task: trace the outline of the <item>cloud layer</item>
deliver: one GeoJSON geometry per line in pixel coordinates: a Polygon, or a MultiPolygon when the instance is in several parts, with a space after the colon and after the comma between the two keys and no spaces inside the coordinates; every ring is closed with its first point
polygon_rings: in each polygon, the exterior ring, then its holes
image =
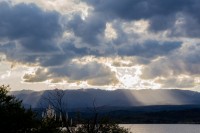
{"type": "Polygon", "coordinates": [[[49,81],[53,83],[63,82],[64,81],[70,83],[86,82],[92,86],[105,86],[109,85],[113,86],[122,84],[120,80],[117,76],[118,72],[118,68],[128,69],[135,66],[140,66],[141,75],[136,75],[132,74],[132,77],[141,77],[137,84],[144,84],[152,82],[160,85],[165,88],[191,88],[199,85],[198,78],[200,74],[200,70],[198,66],[200,65],[199,57],[200,45],[199,39],[200,33],[200,15],[199,17],[200,4],[198,0],[169,0],[165,1],[157,0],[110,0],[106,1],[92,0],[84,0],[78,1],[70,0],[69,5],[78,5],[73,9],[65,11],[58,3],[60,1],[54,2],[47,1],[45,4],[39,0],[34,2],[24,3],[23,0],[17,1],[14,0],[10,2],[0,2],[0,52],[5,55],[7,61],[21,64],[37,68],[33,73],[26,73],[22,76],[23,82],[42,82],[49,81]],[[93,57],[92,59],[88,59],[83,62],[76,62],[73,60],[81,60],[87,57],[93,57]],[[52,5],[57,8],[51,9],[52,5]]]}

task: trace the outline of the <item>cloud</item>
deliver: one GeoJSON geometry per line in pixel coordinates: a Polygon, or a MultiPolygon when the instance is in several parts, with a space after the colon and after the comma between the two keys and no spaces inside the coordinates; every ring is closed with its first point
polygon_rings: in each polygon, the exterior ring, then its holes
{"type": "MultiPolygon", "coordinates": [[[[180,87],[179,80],[173,81],[172,77],[175,76],[185,75],[195,77],[200,76],[199,61],[199,55],[200,49],[199,44],[200,26],[199,5],[199,0],[169,0],[165,1],[157,0],[111,0],[107,1],[91,0],[83,0],[78,2],[78,6],[64,10],[63,5],[56,1],[50,1],[46,2],[39,0],[36,1],[22,2],[24,0],[17,0],[17,3],[7,2],[0,2],[0,51],[8,61],[39,67],[34,73],[26,73],[23,77],[24,82],[44,82],[48,80],[53,83],[66,81],[73,82],[85,81],[91,85],[97,85],[101,86],[115,84],[119,82],[112,67],[118,68],[138,66],[143,67],[142,71],[141,80],[145,80],[157,81],[163,85],[169,86],[170,83],[180,87]],[[92,56],[96,59],[91,61],[74,62],[75,59],[79,59],[92,56]],[[103,58],[104,60],[109,59],[109,62],[103,61],[96,61],[103,58]],[[81,7],[87,7],[87,11],[81,7]],[[157,79],[163,79],[158,81],[157,79]]],[[[78,1],[70,1],[69,4],[73,5],[78,1]]]]}
{"type": "Polygon", "coordinates": [[[27,73],[23,76],[24,82],[43,82],[47,80],[48,78],[49,76],[50,78],[50,74],[49,74],[47,69],[38,68],[35,72],[34,74],[27,73]]]}
{"type": "Polygon", "coordinates": [[[195,82],[195,78],[188,77],[184,77],[185,76],[181,77],[172,77],[165,79],[157,79],[156,82],[162,84],[162,87],[165,88],[183,88],[188,89],[186,88],[191,88],[197,85],[196,80],[195,82]]]}
{"type": "Polygon", "coordinates": [[[184,74],[182,75],[196,76],[200,75],[200,70],[198,66],[200,65],[199,56],[200,49],[200,45],[198,44],[184,44],[182,48],[180,49],[178,49],[173,53],[167,57],[160,58],[154,61],[153,61],[144,68],[143,73],[143,78],[153,79],[157,77],[166,77],[176,76],[174,77],[184,74]]]}
{"type": "Polygon", "coordinates": [[[96,12],[103,12],[105,15],[117,17],[128,20],[132,20],[147,19],[152,17],[156,15],[168,15],[173,14],[173,13],[184,9],[184,7],[192,5],[194,0],[183,1],[181,0],[170,0],[166,1],[154,0],[126,0],[122,1],[118,0],[103,1],[93,0],[82,0],[93,6],[96,12]]]}
{"type": "Polygon", "coordinates": [[[172,51],[181,47],[181,42],[162,42],[154,41],[148,40],[150,41],[145,41],[144,43],[140,44],[131,44],[124,46],[120,47],[118,50],[118,54],[122,56],[138,56],[143,57],[150,58],[158,56],[166,55],[172,51]]]}
{"type": "Polygon", "coordinates": [[[88,84],[92,85],[96,85],[101,86],[114,84],[118,83],[118,81],[116,77],[114,72],[113,72],[106,66],[102,64],[100,64],[96,62],[91,62],[84,65],[79,64],[75,63],[70,63],[65,65],[61,67],[51,68],[39,68],[33,73],[26,73],[23,77],[24,81],[27,82],[43,82],[49,80],[53,82],[65,80],[69,82],[73,82],[88,81],[88,84]]]}
{"type": "Polygon", "coordinates": [[[91,45],[99,45],[99,36],[101,35],[103,36],[104,31],[106,27],[106,22],[103,17],[98,14],[94,14],[96,13],[89,15],[85,20],[78,14],[73,16],[73,19],[69,20],[69,22],[67,24],[68,29],[73,31],[73,32],[76,36],[81,38],[83,42],[87,43],[91,45]]]}
{"type": "MultiPolygon", "coordinates": [[[[90,48],[81,46],[74,40],[59,41],[59,38],[61,38],[63,33],[64,32],[60,23],[60,14],[56,12],[48,11],[44,11],[33,4],[23,4],[21,3],[13,6],[4,2],[0,4],[0,17],[2,18],[0,21],[0,30],[1,39],[5,39],[7,43],[2,43],[0,46],[0,51],[6,54],[7,60],[15,62],[17,61],[25,64],[28,63],[32,64],[36,64],[40,66],[34,73],[27,73],[23,76],[24,82],[43,82],[51,79],[53,83],[54,82],[65,80],[69,82],[88,81],[89,84],[96,85],[107,85],[112,84],[118,82],[113,71],[112,73],[109,68],[102,64],[96,63],[89,63],[85,65],[79,64],[70,64],[71,60],[76,57],[84,56],[89,54],[98,55],[98,52],[96,52],[90,48]]],[[[77,26],[79,25],[71,26],[76,36],[82,37],[83,41],[88,43],[93,41],[91,40],[93,39],[88,36],[97,34],[99,31],[94,29],[97,25],[91,26],[93,20],[91,20],[78,27],[77,26]]],[[[98,29],[102,29],[102,34],[105,29],[101,28],[98,29]]],[[[71,22],[74,24],[76,22],[71,22]]]]}
{"type": "MultiPolygon", "coordinates": [[[[81,12],[83,16],[86,16],[87,14],[87,9],[88,11],[90,7],[84,3],[80,1],[74,0],[45,0],[46,1],[40,0],[10,0],[13,4],[26,3],[28,4],[33,3],[40,7],[41,8],[45,10],[54,11],[56,11],[62,14],[69,14],[74,13],[81,12]]],[[[9,0],[5,0],[3,1],[7,1],[9,0]]]]}
{"type": "Polygon", "coordinates": [[[4,19],[1,19],[0,32],[1,38],[9,40],[8,46],[1,46],[1,49],[5,50],[8,57],[7,58],[13,59],[22,62],[30,62],[39,64],[43,66],[48,66],[59,65],[64,63],[76,57],[91,55],[100,56],[111,56],[115,55],[124,56],[133,56],[152,57],[166,54],[174,49],[175,49],[181,46],[176,41],[172,46],[171,42],[167,42],[161,43],[154,40],[150,41],[148,40],[144,41],[140,44],[137,44],[137,42],[133,42],[128,35],[115,26],[116,30],[122,38],[117,38],[110,42],[106,42],[105,39],[104,33],[106,29],[106,25],[107,23],[105,18],[102,14],[98,13],[94,13],[90,14],[87,18],[83,19],[79,14],[74,14],[72,18],[66,16],[67,20],[62,23],[66,23],[64,28],[60,21],[61,16],[58,12],[48,11],[44,11],[35,5],[33,4],[25,4],[21,3],[13,6],[4,2],[0,4],[2,10],[0,16],[4,19]],[[65,31],[69,32],[70,31],[74,34],[74,38],[70,40],[71,39],[61,38],[65,31]],[[116,46],[117,43],[124,44],[120,46],[121,47],[116,46]],[[11,52],[9,52],[8,47],[12,48],[11,52]],[[79,37],[82,40],[77,41],[79,37]],[[22,56],[26,54],[26,57],[22,56]]]}
{"type": "Polygon", "coordinates": [[[200,74],[200,70],[199,67],[200,63],[199,59],[200,45],[197,43],[185,43],[182,47],[181,49],[178,49],[167,57],[159,58],[153,61],[147,65],[143,68],[141,78],[144,79],[148,79],[152,80],[152,79],[157,83],[161,84],[162,88],[191,88],[199,86],[199,81],[197,80],[200,74]]]}
{"type": "Polygon", "coordinates": [[[15,5],[10,4],[5,2],[0,2],[0,17],[2,18],[0,21],[0,40],[4,40],[7,42],[3,44],[1,41],[0,51],[6,54],[8,60],[13,61],[18,61],[24,63],[34,63],[43,65],[48,64],[49,56],[53,58],[57,58],[57,60],[54,60],[54,64],[63,62],[58,60],[62,53],[58,46],[59,39],[63,33],[62,25],[60,23],[60,14],[56,12],[52,11],[45,11],[33,4],[26,4],[22,3],[15,5]]]}
{"type": "Polygon", "coordinates": [[[0,26],[0,34],[1,38],[6,39],[13,40],[17,40],[25,50],[27,50],[31,52],[51,52],[57,50],[56,44],[54,40],[53,39],[61,35],[62,31],[61,27],[59,23],[59,14],[55,12],[46,12],[42,10],[33,4],[25,5],[27,4],[20,4],[13,6],[12,6],[7,3],[3,2],[4,3],[0,3],[0,17],[2,18],[0,21],[1,25],[0,26]]]}
{"type": "Polygon", "coordinates": [[[169,30],[170,34],[168,35],[170,36],[174,34],[170,32],[176,32],[178,31],[177,26],[176,27],[178,21],[180,21],[180,15],[178,14],[182,14],[181,17],[184,21],[184,25],[180,28],[185,32],[184,36],[181,31],[177,36],[195,37],[199,37],[199,28],[200,20],[199,13],[198,13],[200,8],[199,7],[200,4],[198,0],[189,0],[185,1],[181,0],[169,0],[165,1],[157,0],[122,0],[124,1],[118,0],[101,1],[95,0],[82,0],[85,2],[94,7],[94,12],[105,15],[104,16],[105,19],[106,17],[109,22],[113,19],[122,19],[126,21],[135,20],[148,20],[150,24],[149,29],[150,31],[154,32],[158,32],[162,31],[169,30]]]}
{"type": "Polygon", "coordinates": [[[2,41],[0,47],[0,51],[6,54],[7,59],[27,63],[25,62],[37,63],[37,61],[40,57],[38,56],[52,53],[50,54],[58,53],[59,49],[57,45],[57,38],[62,35],[62,28],[59,21],[60,17],[59,13],[53,12],[44,11],[33,4],[25,4],[21,3],[13,6],[5,2],[0,2],[0,17],[2,18],[0,21],[0,40],[5,40],[7,43],[2,44],[2,41]]]}

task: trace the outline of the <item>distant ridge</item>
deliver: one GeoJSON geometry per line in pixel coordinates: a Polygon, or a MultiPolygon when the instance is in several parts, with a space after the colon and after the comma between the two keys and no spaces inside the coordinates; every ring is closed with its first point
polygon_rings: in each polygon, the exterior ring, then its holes
{"type": "MultiPolygon", "coordinates": [[[[97,107],[104,106],[124,107],[141,106],[167,105],[199,105],[200,103],[200,93],[198,92],[191,91],[187,90],[169,89],[165,89],[153,90],[150,89],[146,90],[130,90],[122,89],[110,91],[97,89],[81,89],[77,90],[63,90],[66,94],[65,100],[67,101],[68,108],[79,108],[92,107],[93,105],[93,101],[95,98],[95,102],[97,107]]],[[[21,91],[12,91],[10,92],[11,94],[16,96],[18,99],[22,99],[24,104],[28,106],[32,106],[33,108],[37,108],[41,106],[41,98],[49,92],[51,92],[54,90],[37,91],[27,90],[23,90],[21,91]]]]}

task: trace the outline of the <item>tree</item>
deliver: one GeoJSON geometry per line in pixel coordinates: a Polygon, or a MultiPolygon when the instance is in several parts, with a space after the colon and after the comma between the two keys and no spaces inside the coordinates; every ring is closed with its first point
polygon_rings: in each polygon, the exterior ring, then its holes
{"type": "Polygon", "coordinates": [[[109,118],[104,116],[104,117],[99,118],[99,114],[95,104],[95,98],[93,101],[93,108],[90,110],[92,111],[94,115],[93,118],[90,119],[84,122],[79,126],[77,128],[76,133],[129,133],[128,129],[126,129],[111,121],[110,120],[109,118]]]}
{"type": "Polygon", "coordinates": [[[87,130],[92,128],[92,125],[89,125],[89,128],[87,124],[83,124],[78,127],[76,131],[76,133],[129,133],[128,129],[126,129],[122,127],[121,127],[117,124],[112,123],[108,122],[110,123],[102,123],[96,126],[94,130],[87,130]]]}
{"type": "Polygon", "coordinates": [[[46,118],[45,120],[41,120],[39,125],[37,127],[35,131],[35,133],[59,133],[62,131],[57,127],[59,127],[59,123],[58,122],[53,120],[53,119],[46,118]]]}
{"type": "MultiPolygon", "coordinates": [[[[65,93],[63,90],[55,89],[55,90],[51,92],[47,92],[49,93],[42,98],[45,100],[45,103],[51,105],[56,110],[62,114],[63,126],[67,128],[66,133],[129,133],[129,131],[128,130],[124,128],[119,126],[119,125],[112,122],[107,119],[103,118],[99,118],[99,114],[95,104],[95,98],[93,101],[93,108],[88,110],[93,111],[94,116],[91,118],[87,120],[82,120],[78,118],[78,120],[80,120],[75,122],[80,124],[78,125],[74,125],[76,126],[75,129],[70,127],[71,126],[70,121],[67,121],[65,115],[67,110],[66,103],[65,93]]],[[[49,126],[46,122],[47,126],[53,127],[51,125],[52,121],[50,121],[49,126]]],[[[59,132],[58,130],[56,131],[59,132]]],[[[55,128],[57,129],[59,128],[55,128]]]]}
{"type": "Polygon", "coordinates": [[[0,88],[0,132],[2,133],[6,132],[6,133],[26,132],[31,132],[36,126],[37,120],[36,122],[35,116],[36,116],[34,112],[30,109],[26,110],[22,105],[22,101],[19,100],[15,98],[15,97],[8,94],[10,87],[9,86],[1,85],[0,88]]]}
{"type": "MultiPolygon", "coordinates": [[[[66,119],[67,109],[67,105],[65,97],[65,92],[62,90],[56,89],[54,90],[49,92],[45,95],[42,98],[44,102],[44,104],[52,106],[56,111],[58,113],[61,115],[61,123],[59,122],[60,123],[60,127],[65,126],[67,128],[67,132],[69,133],[73,133],[72,132],[69,127],[70,127],[70,122],[69,122],[67,117],[66,119]]],[[[46,123],[47,125],[45,126],[49,126],[48,123],[46,123]]],[[[51,124],[52,120],[51,122],[49,124],[51,124]]]]}
{"type": "Polygon", "coordinates": [[[65,97],[65,92],[62,90],[56,89],[52,91],[49,91],[46,96],[45,94],[42,98],[45,103],[43,104],[51,105],[56,111],[62,113],[60,114],[65,115],[67,110],[67,106],[66,99],[64,99],[65,97]]]}

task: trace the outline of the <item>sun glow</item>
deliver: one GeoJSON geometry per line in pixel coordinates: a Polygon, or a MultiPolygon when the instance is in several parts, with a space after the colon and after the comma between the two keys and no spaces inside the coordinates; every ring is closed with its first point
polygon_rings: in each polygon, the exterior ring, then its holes
{"type": "Polygon", "coordinates": [[[141,79],[140,78],[141,72],[141,68],[140,66],[137,66],[129,68],[127,67],[121,68],[117,68],[117,77],[121,83],[123,87],[128,88],[133,88],[139,83],[141,79]]]}
{"type": "MultiPolygon", "coordinates": [[[[109,67],[111,71],[115,72],[116,76],[117,80],[118,78],[119,83],[112,86],[106,86],[109,88],[122,89],[120,88],[131,89],[157,89],[161,88],[161,84],[156,83],[154,80],[145,80],[141,78],[143,66],[141,65],[135,65],[131,64],[131,60],[128,58],[126,58],[122,59],[117,57],[115,58],[102,58],[104,57],[97,58],[93,56],[86,56],[88,57],[78,58],[74,59],[73,62],[82,64],[86,64],[90,62],[94,62],[94,61],[105,65],[109,67]]],[[[87,86],[83,86],[81,87],[85,87],[87,86]]],[[[98,86],[94,86],[97,87],[98,89],[98,86]]]]}

